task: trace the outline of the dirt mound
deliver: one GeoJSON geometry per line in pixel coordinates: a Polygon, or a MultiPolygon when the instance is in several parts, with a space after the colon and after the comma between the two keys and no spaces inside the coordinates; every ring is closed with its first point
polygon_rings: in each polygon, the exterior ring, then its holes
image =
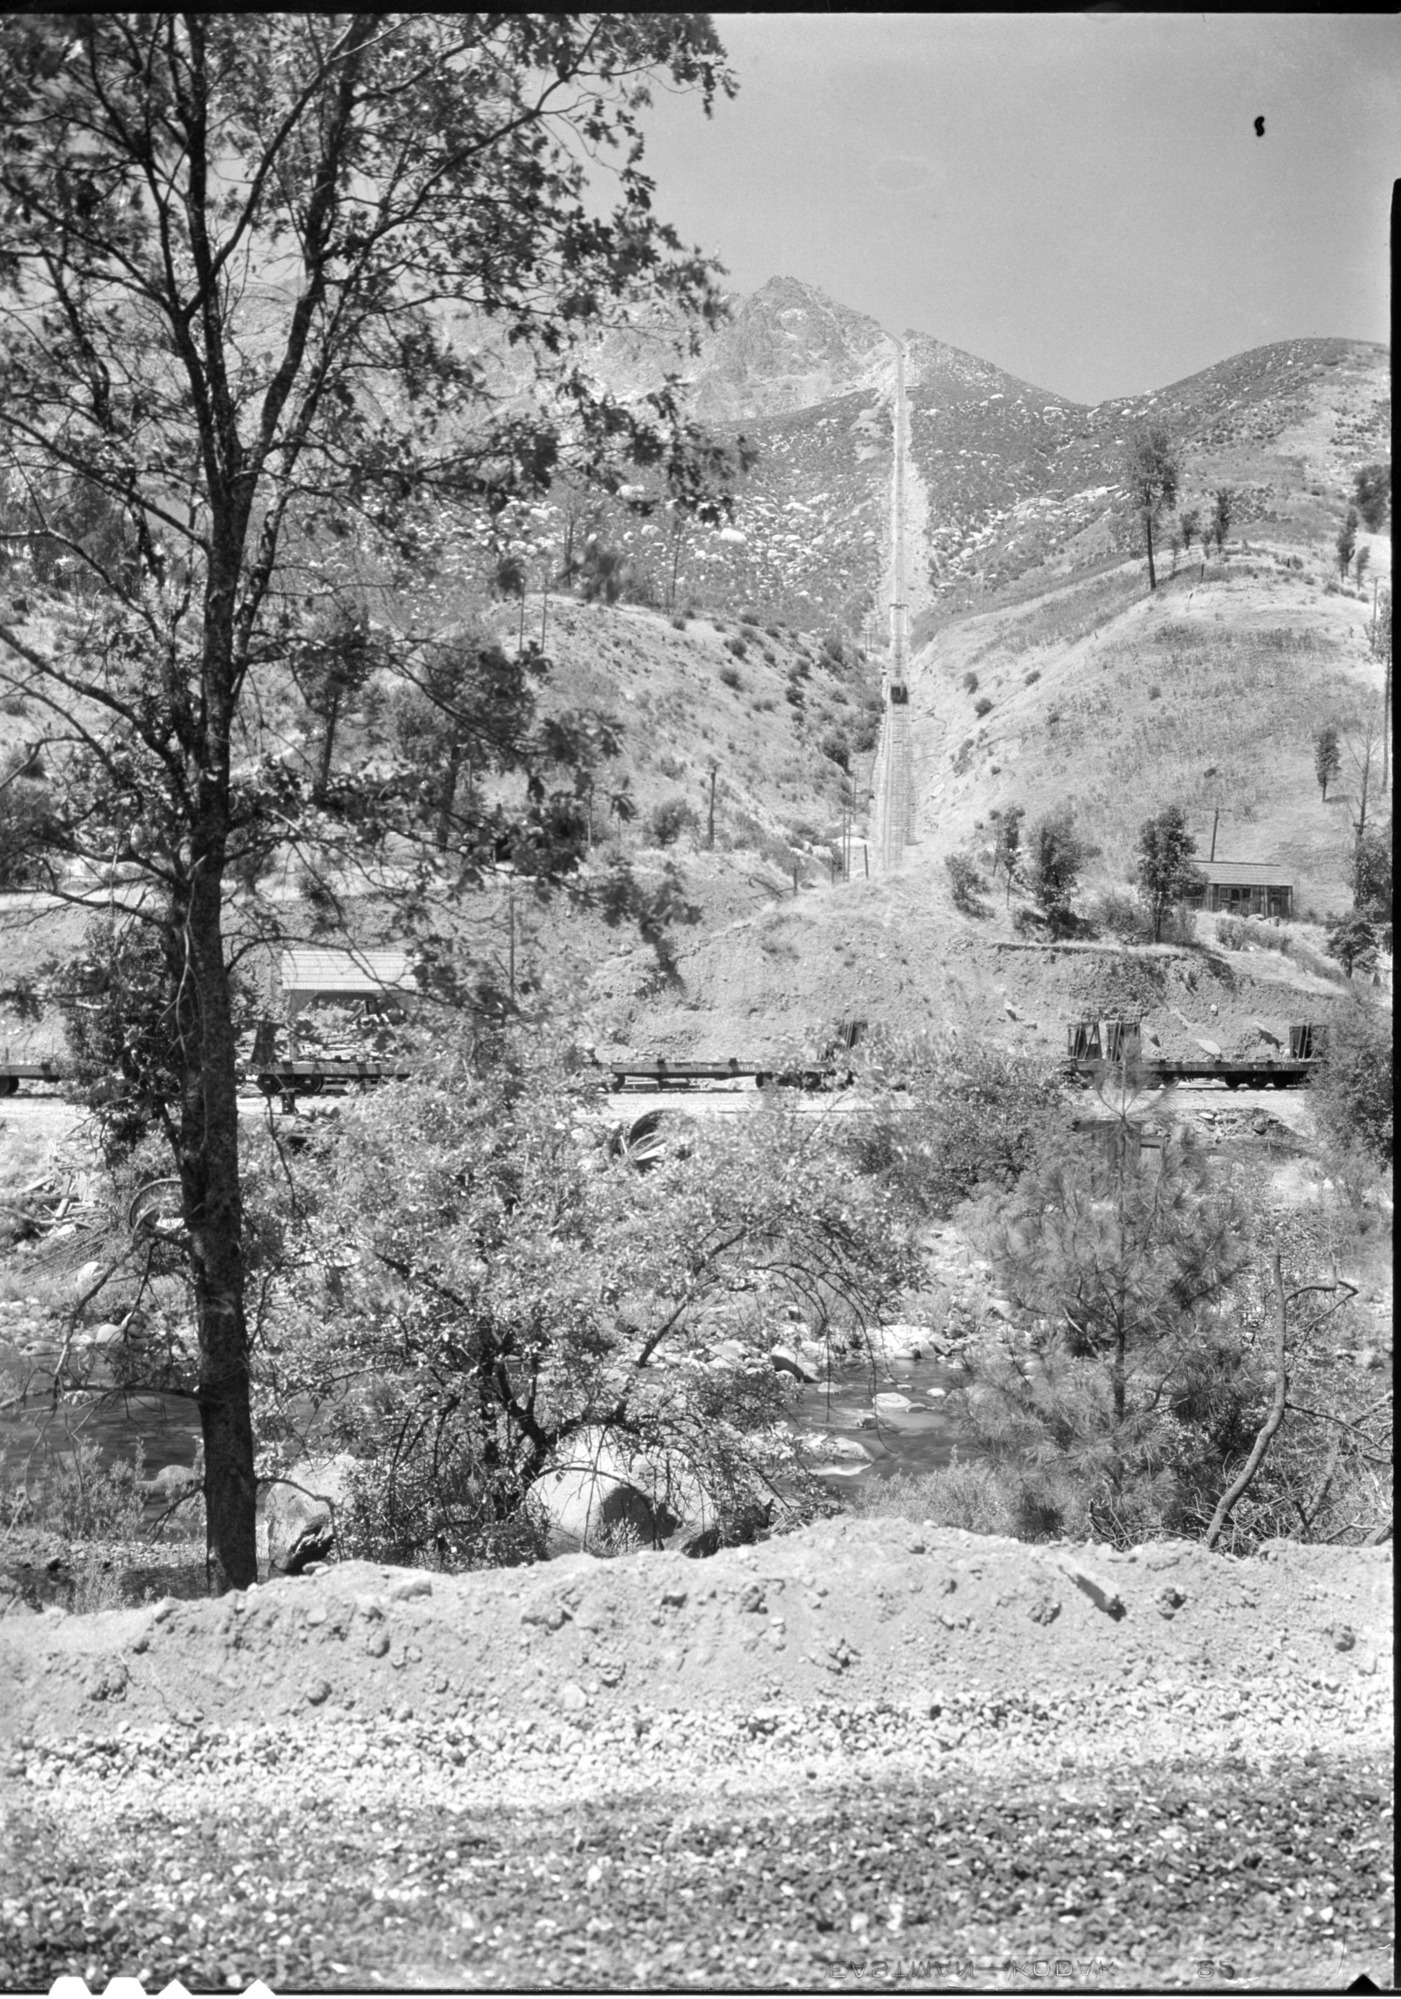
{"type": "Polygon", "coordinates": [[[175,1718],[244,1726],[352,1701],[360,1714],[450,1715],[488,1690],[506,1708],[680,1707],[695,1712],[771,1700],[905,1703],[929,1686],[1007,1694],[1155,1679],[1244,1683],[1268,1673],[1371,1675],[1390,1646],[1390,1550],[1271,1545],[1260,1559],[1231,1560],[1179,1542],[1127,1552],[1018,1542],[877,1519],[826,1524],[697,1563],[675,1555],[638,1555],[608,1562],[581,1555],[540,1567],[453,1577],[353,1563],[214,1601],[188,1601],[84,1618],[7,1616],[0,1628],[0,1668],[11,1691],[2,1725],[8,1734],[93,1729],[117,1707],[136,1726],[175,1718]]]}

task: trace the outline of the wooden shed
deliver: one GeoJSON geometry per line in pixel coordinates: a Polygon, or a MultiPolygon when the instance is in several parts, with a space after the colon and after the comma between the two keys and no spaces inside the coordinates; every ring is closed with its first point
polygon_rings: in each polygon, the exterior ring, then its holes
{"type": "Polygon", "coordinates": [[[1287,871],[1275,864],[1217,860],[1193,863],[1205,880],[1204,888],[1186,899],[1188,907],[1209,912],[1218,912],[1241,916],[1291,918],[1293,883],[1287,871]]]}
{"type": "Polygon", "coordinates": [[[367,1012],[378,1013],[413,996],[417,988],[406,952],[382,949],[350,950],[325,948],[285,949],[278,959],[278,985],[282,1013],[289,1026],[306,1006],[319,999],[342,1005],[363,1004],[367,1012]]]}

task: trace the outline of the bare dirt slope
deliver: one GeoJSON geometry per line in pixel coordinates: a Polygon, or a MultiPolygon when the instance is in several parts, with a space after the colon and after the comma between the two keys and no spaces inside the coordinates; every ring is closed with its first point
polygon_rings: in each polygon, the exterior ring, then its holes
{"type": "Polygon", "coordinates": [[[1390,1648],[1390,1550],[1271,1545],[1262,1559],[1232,1560],[1187,1543],[1158,1543],[1121,1556],[1105,1548],[1044,1547],[885,1520],[845,1520],[698,1562],[676,1555],[566,1558],[544,1567],[451,1577],[351,1563],[215,1601],[185,1601],[85,1618],[8,1614],[0,1627],[8,1740],[21,1733],[71,1734],[117,1713],[135,1725],[161,1725],[183,1714],[240,1726],[320,1709],[444,1716],[488,1694],[505,1707],[572,1712],[675,1707],[698,1713],[774,1699],[910,1704],[946,1693],[1026,1699],[1128,1686],[1161,1696],[1168,1736],[1176,1701],[1219,1728],[1221,1744],[1240,1737],[1241,1700],[1283,1677],[1297,1690],[1320,1681],[1364,1715],[1390,1648]]]}
{"type": "Polygon", "coordinates": [[[1164,1543],[1115,1557],[1102,1548],[1038,1547],[882,1519],[826,1525],[700,1562],[646,1555],[453,1578],[358,1564],[223,1599],[81,1618],[7,1614],[0,1623],[7,1886],[0,1890],[0,1956],[9,1984],[39,1991],[60,1972],[235,1987],[259,1974],[282,1990],[395,1988],[941,1987],[1096,1989],[1345,1984],[1360,1971],[1389,1976],[1386,1760],[1391,1728],[1390,1550],[1272,1546],[1249,1562],[1164,1543]]]}

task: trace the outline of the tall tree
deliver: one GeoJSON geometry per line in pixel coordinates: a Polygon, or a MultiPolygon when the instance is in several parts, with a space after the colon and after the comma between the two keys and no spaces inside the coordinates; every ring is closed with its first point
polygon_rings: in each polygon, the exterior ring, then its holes
{"type": "Polygon", "coordinates": [[[1339,733],[1335,725],[1329,724],[1321,728],[1315,737],[1314,750],[1315,773],[1320,784],[1321,796],[1326,801],[1329,782],[1337,777],[1341,767],[1341,754],[1339,733]]]}
{"type": "Polygon", "coordinates": [[[1072,809],[1066,805],[1044,816],[1031,830],[1027,844],[1027,875],[1032,892],[1054,930],[1062,930],[1070,926],[1072,901],[1080,876],[1092,850],[1076,831],[1072,809]]]}
{"type": "Polygon", "coordinates": [[[1357,546],[1358,512],[1354,507],[1349,507],[1338,533],[1335,544],[1340,568],[1340,578],[1345,581],[1357,546]]]}
{"type": "Polygon", "coordinates": [[[1199,508],[1183,509],[1179,516],[1178,525],[1184,553],[1189,561],[1193,544],[1201,536],[1201,513],[1199,508]]]}
{"type": "Polygon", "coordinates": [[[1389,462],[1369,465],[1358,470],[1354,477],[1354,502],[1362,520],[1370,532],[1378,532],[1385,524],[1390,508],[1391,478],[1391,466],[1389,462]]]}
{"type": "Polygon", "coordinates": [[[1022,825],[1026,809],[1020,805],[1012,805],[1002,810],[994,810],[991,815],[996,828],[994,845],[993,876],[1000,870],[1004,873],[1006,885],[1006,903],[1010,903],[1011,887],[1024,873],[1024,858],[1022,848],[1022,825]]]}
{"type": "Polygon", "coordinates": [[[1235,515],[1236,497],[1232,489],[1227,486],[1216,489],[1213,498],[1212,530],[1219,554],[1224,556],[1226,540],[1235,515]]]}
{"type": "Polygon", "coordinates": [[[1115,1147],[1064,1147],[1026,1174],[993,1210],[986,1245],[1001,1292],[1027,1320],[1032,1366],[1024,1349],[980,1355],[961,1399],[971,1434],[1014,1486],[1025,1532],[1086,1532],[1123,1547],[1154,1533],[1200,1531],[1221,1493],[1226,1468],[1248,1443],[1258,1418],[1259,1388],[1236,1313],[1222,1312],[1250,1254],[1242,1209],[1231,1187],[1216,1185],[1208,1161],[1190,1135],[1164,1136],[1151,1165],[1140,1163],[1135,1128],[1126,1114],[1115,1147]]]}
{"type": "Polygon", "coordinates": [[[46,602],[1,628],[0,676],[50,717],[44,734],[68,810],[68,842],[138,860],[151,892],[139,918],[157,931],[174,1000],[175,1140],[196,1315],[211,1573],[224,1586],[255,1578],[255,1484],[225,876],[239,842],[296,817],[295,777],[250,732],[262,684],[301,625],[307,570],[330,574],[341,546],[373,542],[403,580],[450,559],[465,529],[515,494],[542,491],[560,462],[615,488],[631,463],[664,465],[683,491],[706,457],[670,386],[628,404],[609,396],[578,359],[578,341],[641,299],[659,300],[689,326],[722,313],[713,267],[654,216],[641,127],[652,83],[712,98],[734,88],[708,17],[691,15],[252,14],[12,16],[0,24],[0,294],[0,453],[11,488],[32,495],[79,476],[121,517],[129,562],[72,519],[49,529],[102,590],[94,615],[46,602]],[[489,359],[492,340],[525,360],[537,393],[512,400],[512,375],[489,359]]]}
{"type": "Polygon", "coordinates": [[[1171,804],[1142,824],[1138,840],[1136,869],[1140,890],[1153,922],[1154,941],[1160,941],[1163,922],[1170,910],[1204,882],[1200,871],[1193,863],[1197,843],[1188,831],[1182,807],[1171,804]]]}
{"type": "Polygon", "coordinates": [[[1130,498],[1143,523],[1147,554],[1150,590],[1156,589],[1153,529],[1162,511],[1175,505],[1180,474],[1176,451],[1166,430],[1160,426],[1150,426],[1131,439],[1125,464],[1125,481],[1130,498]]]}
{"type": "Polygon", "coordinates": [[[307,707],[321,729],[313,794],[315,801],[324,800],[330,780],[338,731],[352,703],[366,688],[377,668],[386,662],[386,650],[365,608],[343,602],[335,604],[322,624],[298,637],[290,649],[288,663],[307,707]]]}

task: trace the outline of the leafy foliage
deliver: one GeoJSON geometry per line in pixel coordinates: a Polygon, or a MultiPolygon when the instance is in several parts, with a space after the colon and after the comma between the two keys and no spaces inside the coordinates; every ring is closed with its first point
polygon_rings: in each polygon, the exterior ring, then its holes
{"type": "Polygon", "coordinates": [[[1334,724],[1326,724],[1317,732],[1314,745],[1314,758],[1315,772],[1320,784],[1321,796],[1326,799],[1329,782],[1337,778],[1341,768],[1341,756],[1339,732],[1334,724]]]}
{"type": "Polygon", "coordinates": [[[1027,881],[1054,934],[1069,928],[1072,921],[1072,901],[1083,869],[1092,851],[1075,829],[1072,807],[1066,805],[1044,816],[1031,829],[1027,845],[1027,881]]]}
{"type": "Polygon", "coordinates": [[[1370,971],[1375,966],[1378,946],[1376,931],[1372,921],[1360,910],[1355,909],[1333,919],[1327,925],[1326,955],[1340,962],[1349,980],[1356,970],[1370,971]]]}
{"type": "Polygon", "coordinates": [[[1152,529],[1163,511],[1175,505],[1180,475],[1179,463],[1175,447],[1166,430],[1160,426],[1149,426],[1133,437],[1128,446],[1124,467],[1124,479],[1130,502],[1142,520],[1146,543],[1150,589],[1156,588],[1152,529]]]}
{"type": "Polygon", "coordinates": [[[1339,530],[1335,543],[1341,578],[1345,581],[1357,544],[1356,540],[1359,518],[1357,509],[1350,506],[1347,510],[1343,523],[1339,530]]]}
{"type": "Polygon", "coordinates": [[[1021,1315],[1026,1331],[973,1361],[973,1378],[958,1400],[971,1436],[999,1468],[1023,1534],[1033,1539],[1084,1533],[1123,1547],[1157,1534],[1200,1532],[1224,1485],[1226,1469],[1249,1445],[1263,1404],[1261,1375],[1228,1307],[1249,1255],[1244,1217],[1232,1193],[1213,1186],[1205,1158],[1188,1136],[1172,1136],[1141,1163],[1134,1145],[1068,1147],[1029,1172],[991,1212],[985,1241],[999,1287],[1021,1315]]]}
{"type": "Polygon", "coordinates": [[[662,801],[642,824],[642,835],[647,844],[659,847],[673,846],[686,831],[694,828],[698,823],[697,815],[688,801],[680,797],[662,801]]]}
{"type": "MultiPolygon", "coordinates": [[[[7,488],[25,498],[19,540],[58,567],[39,612],[17,598],[0,681],[46,717],[40,741],[63,812],[54,854],[132,860],[155,895],[149,907],[178,1014],[170,1078],[200,1339],[210,1541],[225,1579],[248,1583],[255,1573],[253,1466],[226,877],[254,886],[272,845],[301,847],[326,928],[339,921],[333,870],[372,857],[393,823],[392,888],[404,917],[441,897],[442,771],[436,838],[415,822],[413,772],[331,770],[338,683],[356,649],[333,607],[374,587],[418,599],[424,588],[499,559],[499,523],[566,469],[582,483],[616,491],[641,467],[678,506],[720,522],[730,453],[683,416],[673,383],[633,402],[612,398],[579,362],[579,343],[646,302],[680,326],[677,355],[724,312],[712,265],[655,216],[641,133],[651,83],[699,94],[705,106],[734,86],[704,16],[254,14],[11,16],[0,27],[0,192],[7,224],[0,273],[0,459],[7,488]],[[317,796],[262,724],[270,680],[299,657],[325,713],[317,796]]],[[[522,872],[572,866],[580,848],[578,804],[533,766],[522,815],[494,802],[465,840],[468,881],[503,848],[522,872]]],[[[435,590],[426,617],[407,618],[396,666],[446,635],[435,590]]]]}
{"type": "Polygon", "coordinates": [[[1389,1016],[1359,996],[1330,1016],[1326,1049],[1319,1073],[1310,1081],[1310,1098],[1320,1129],[1334,1144],[1344,1147],[1359,1144],[1377,1161],[1389,1164],[1393,1157],[1393,1119],[1394,1057],[1389,1016]]]}
{"type": "Polygon", "coordinates": [[[1368,530],[1375,533],[1384,526],[1390,509],[1391,483],[1391,467],[1389,462],[1369,465],[1359,469],[1354,476],[1354,497],[1356,508],[1368,530]]]}
{"type": "Polygon", "coordinates": [[[1052,1069],[1025,1056],[983,1046],[950,1045],[927,1036],[890,1042],[877,1035],[862,1046],[856,1069],[858,1086],[872,1097],[872,1115],[855,1122],[849,1143],[859,1171],[877,1176],[918,1214],[944,1217],[980,1189],[1009,1187],[1065,1126],[1065,1111],[1060,1084],[1052,1069]]]}
{"type": "Polygon", "coordinates": [[[1392,918],[1392,849],[1391,828],[1389,823],[1382,828],[1370,827],[1364,829],[1355,842],[1350,869],[1354,906],[1375,921],[1390,925],[1392,918]]]}
{"type": "Polygon", "coordinates": [[[975,915],[986,914],[986,910],[979,898],[986,884],[980,871],[969,857],[962,854],[954,853],[945,857],[945,867],[949,876],[955,908],[964,914],[975,915]]]}
{"type": "Polygon", "coordinates": [[[1204,879],[1193,863],[1197,843],[1187,830],[1185,813],[1179,805],[1170,805],[1142,824],[1138,841],[1136,871],[1141,895],[1150,914],[1154,941],[1161,939],[1164,920],[1172,909],[1202,884],[1204,879]]]}
{"type": "Polygon", "coordinates": [[[1004,809],[994,808],[989,814],[995,828],[993,869],[994,877],[1000,871],[1005,876],[1007,898],[1009,902],[1012,887],[1022,876],[1024,864],[1021,836],[1022,823],[1025,816],[1025,807],[1013,805],[1004,809]]]}
{"type": "Polygon", "coordinates": [[[776,1426],[786,1392],[766,1353],[791,1304],[817,1329],[863,1321],[887,1306],[916,1268],[914,1249],[877,1188],[836,1175],[810,1122],[778,1116],[704,1122],[642,1172],[609,1151],[600,1082],[556,1049],[513,1036],[504,1059],[484,1074],[451,1052],[434,1078],[380,1092],[304,1165],[278,1310],[279,1348],[262,1401],[264,1434],[284,1434],[283,1455],[344,1446],[359,1460],[356,1544],[385,1558],[439,1557],[460,1565],[532,1547],[532,1491],[576,1441],[606,1439],[625,1457],[647,1454],[677,1518],[763,1496],[772,1478],[795,1471],[789,1440],[776,1426]]]}
{"type": "Polygon", "coordinates": [[[1226,541],[1235,515],[1236,505],[1236,495],[1229,486],[1216,489],[1213,498],[1212,530],[1219,554],[1224,554],[1226,541]]]}

